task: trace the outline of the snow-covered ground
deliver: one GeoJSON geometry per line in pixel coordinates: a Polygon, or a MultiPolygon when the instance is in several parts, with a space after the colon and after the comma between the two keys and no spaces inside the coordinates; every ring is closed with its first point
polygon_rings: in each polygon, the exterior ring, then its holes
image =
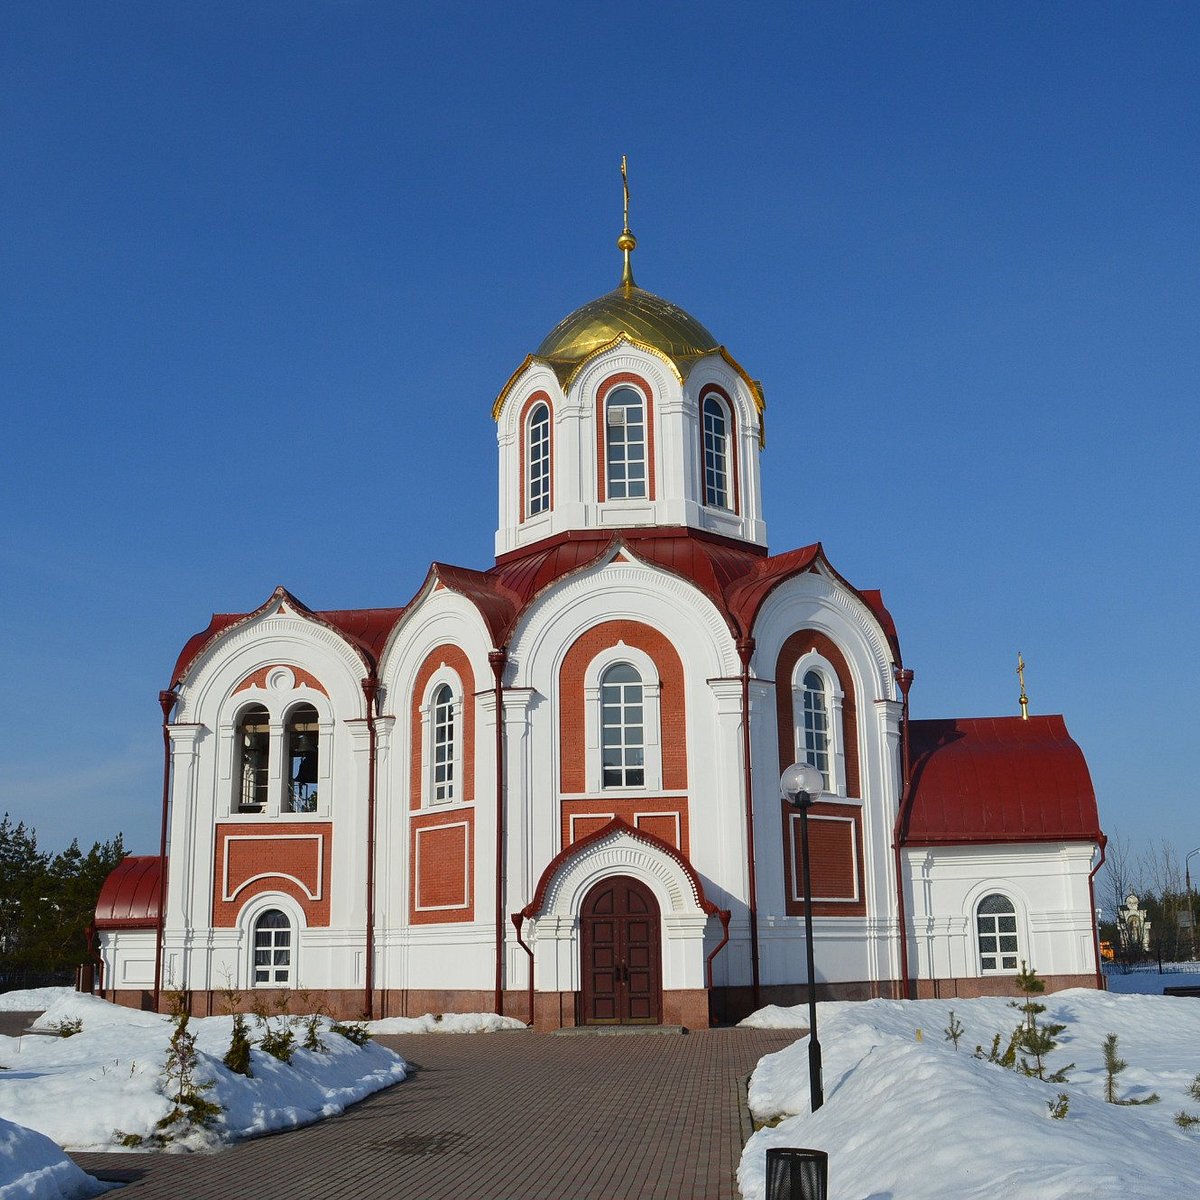
{"type": "Polygon", "coordinates": [[[487,1013],[476,1013],[432,1014],[428,1013],[416,1018],[399,1017],[385,1018],[366,1023],[368,1030],[373,1034],[478,1033],[528,1029],[525,1023],[514,1018],[487,1013]]]}
{"type": "MultiPolygon", "coordinates": [[[[760,1061],[749,1086],[750,1107],[759,1122],[795,1113],[753,1135],[744,1151],[738,1177],[745,1200],[760,1200],[765,1190],[765,1151],[772,1146],[824,1149],[829,1155],[829,1200],[1102,1200],[1200,1197],[1200,1129],[1181,1130],[1173,1119],[1181,1110],[1200,1117],[1200,1105],[1187,1092],[1200,1069],[1200,999],[1073,990],[1043,996],[1047,1019],[1067,1026],[1047,1064],[1050,1072],[1074,1062],[1066,1084],[1048,1084],[974,1057],[976,1044],[988,1049],[997,1031],[1006,1039],[1021,1017],[1002,999],[819,1003],[818,1028],[824,1059],[825,1104],[815,1115],[809,1111],[808,1037],[760,1061]],[[1118,1053],[1130,1065],[1116,1080],[1120,1099],[1160,1094],[1159,1104],[1120,1106],[1106,1103],[1102,1045],[1108,1032],[1119,1035],[1118,1053]],[[957,1052],[945,1035],[951,1008],[964,1029],[957,1052]],[[1070,1098],[1066,1119],[1053,1120],[1047,1107],[1063,1091],[1070,1098]]],[[[807,1007],[762,1009],[742,1024],[781,1028],[807,1026],[807,1007]]]]}
{"type": "MultiPolygon", "coordinates": [[[[47,1009],[34,1027],[50,1030],[63,1020],[83,1020],[82,1031],[68,1038],[33,1035],[0,1038],[0,1180],[0,1200],[92,1195],[87,1178],[62,1155],[48,1159],[48,1144],[28,1137],[23,1126],[70,1150],[119,1150],[125,1133],[148,1137],[171,1106],[163,1090],[162,1071],[173,1026],[170,1017],[128,1009],[64,989],[40,989],[0,995],[0,1006],[9,1011],[47,1009]]],[[[230,1044],[233,1017],[193,1018],[189,1025],[200,1053],[198,1079],[213,1085],[204,1095],[224,1108],[213,1129],[181,1138],[177,1149],[200,1149],[275,1130],[294,1128],[343,1111],[347,1106],[405,1077],[405,1064],[395,1053],[371,1041],[361,1048],[330,1030],[328,1020],[322,1019],[323,1052],[298,1049],[287,1064],[256,1048],[251,1053],[253,1079],[229,1071],[221,1061],[230,1044]]],[[[297,1028],[298,1046],[305,1030],[297,1028]]]]}

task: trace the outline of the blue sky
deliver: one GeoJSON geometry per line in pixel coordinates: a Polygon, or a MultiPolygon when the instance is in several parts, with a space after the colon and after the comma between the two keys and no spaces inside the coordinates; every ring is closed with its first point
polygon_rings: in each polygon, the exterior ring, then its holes
{"type": "Polygon", "coordinates": [[[1016,713],[1016,650],[1023,651],[1033,712],[1062,712],[1090,761],[1106,829],[1200,845],[1191,753],[1195,732],[1200,234],[1200,9],[1188,4],[844,4],[579,6],[268,2],[5,5],[0,12],[0,212],[0,390],[5,451],[0,496],[0,807],[34,825],[47,848],[123,832],[134,851],[156,850],[161,762],[158,699],[182,642],[216,611],[247,611],[282,583],[313,608],[394,605],[410,599],[432,558],[483,568],[493,557],[496,453],[490,405],[510,373],[563,314],[617,284],[621,153],[629,154],[637,282],[691,310],[767,388],[764,501],[773,551],[822,539],[833,564],[858,587],[881,587],[898,623],[918,717],[1016,713]]]}

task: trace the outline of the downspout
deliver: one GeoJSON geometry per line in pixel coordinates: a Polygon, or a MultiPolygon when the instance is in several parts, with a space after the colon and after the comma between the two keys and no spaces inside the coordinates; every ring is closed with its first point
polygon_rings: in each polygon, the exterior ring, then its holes
{"type": "Polygon", "coordinates": [[[374,1012],[374,936],[375,914],[375,849],[377,746],[376,705],[378,690],[378,680],[373,666],[369,675],[361,680],[365,701],[368,736],[368,784],[367,807],[365,971],[364,1015],[367,1020],[372,1019],[374,1012]]]}
{"type": "Polygon", "coordinates": [[[896,880],[901,982],[904,998],[913,998],[910,986],[907,935],[907,923],[901,850],[904,814],[908,803],[911,783],[911,771],[909,725],[909,693],[915,676],[911,669],[896,667],[895,678],[902,695],[902,789],[893,831],[894,868],[896,880]]]}
{"type": "Polygon", "coordinates": [[[743,785],[746,829],[746,845],[748,876],[748,900],[752,978],[752,1004],[756,1011],[760,1006],[760,975],[753,805],[749,684],[749,665],[756,646],[754,637],[737,638],[736,647],[741,663],[741,702],[743,785]]]}
{"type": "Polygon", "coordinates": [[[504,830],[504,767],[503,689],[502,678],[507,658],[507,649],[502,647],[489,652],[488,659],[494,678],[495,730],[495,757],[496,763],[495,796],[496,848],[495,875],[495,962],[494,1010],[497,1015],[503,1015],[504,941],[505,936],[504,915],[505,873],[504,851],[505,847],[504,830]]]}
{"type": "Polygon", "coordinates": [[[717,910],[716,914],[721,924],[723,933],[720,941],[706,957],[705,968],[705,980],[710,1003],[709,1015],[710,1025],[717,1023],[712,1007],[713,971],[713,961],[718,953],[725,947],[729,940],[729,927],[731,915],[730,910],[717,910]]]}
{"type": "Polygon", "coordinates": [[[1107,838],[1101,833],[1098,844],[1100,852],[1099,860],[1088,876],[1090,908],[1093,936],[1096,986],[1098,990],[1106,990],[1102,967],[1102,962],[1100,953],[1098,923],[1096,911],[1094,888],[1094,878],[1105,862],[1107,838]]]}
{"type": "Polygon", "coordinates": [[[174,689],[159,692],[159,701],[162,712],[163,772],[159,864],[158,910],[156,925],[156,946],[153,994],[153,1011],[159,1012],[161,995],[167,872],[168,815],[170,792],[170,739],[169,726],[170,712],[179,698],[174,689]]]}
{"type": "Polygon", "coordinates": [[[534,1024],[534,955],[532,950],[522,938],[522,928],[525,917],[522,912],[511,914],[511,919],[515,929],[518,943],[529,957],[528,970],[528,982],[527,986],[529,1015],[528,1026],[532,1028],[534,1024]]]}

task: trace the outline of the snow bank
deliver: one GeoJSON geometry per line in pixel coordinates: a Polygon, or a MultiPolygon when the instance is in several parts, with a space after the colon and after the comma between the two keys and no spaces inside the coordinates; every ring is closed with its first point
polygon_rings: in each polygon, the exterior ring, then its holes
{"type": "MultiPolygon", "coordinates": [[[[1200,1002],[1154,996],[1121,996],[1080,989],[1043,996],[1047,1018],[1068,1025],[1048,1063],[1051,1071],[1075,1061],[1066,1085],[1046,1084],[973,1057],[976,1044],[989,1048],[995,1032],[1007,1036],[1020,1018],[1003,998],[949,1001],[826,1003],[818,1004],[818,1024],[824,1059],[825,1106],[815,1114],[809,1113],[808,1037],[760,1061],[748,1090],[751,1110],[759,1121],[794,1114],[752,1136],[743,1153],[738,1180],[746,1200],[759,1200],[765,1189],[765,1151],[769,1146],[819,1147],[830,1154],[830,1200],[885,1196],[893,1200],[981,1200],[1003,1194],[1007,1200],[1057,1200],[1177,1197],[1200,1194],[1200,1135],[1179,1130],[1172,1119],[1181,1108],[1200,1115],[1186,1090],[1200,1068],[1200,1002]],[[1119,1036],[1119,1054],[1131,1064],[1116,1082],[1122,1099],[1160,1093],[1161,1104],[1128,1107],[1105,1104],[1102,1044],[1109,1031],[1119,1036]],[[965,1030],[957,1053],[944,1034],[952,1008],[965,1030]],[[1066,1120],[1051,1120],[1047,1105],[1062,1091],[1070,1098],[1066,1120]]],[[[762,1010],[744,1023],[760,1027],[789,1028],[807,1024],[807,1006],[791,1010],[762,1010]]]]}
{"type": "Polygon", "coordinates": [[[488,1013],[427,1014],[415,1018],[395,1017],[366,1022],[367,1029],[374,1034],[475,1033],[527,1029],[525,1023],[517,1019],[488,1013]]]}
{"type": "MultiPolygon", "coordinates": [[[[0,1038],[0,1066],[6,1067],[0,1088],[0,1117],[17,1120],[70,1149],[104,1150],[118,1148],[122,1133],[148,1136],[171,1107],[161,1089],[161,1072],[172,1030],[171,1018],[112,1005],[97,998],[67,991],[54,1000],[35,1026],[50,1029],[62,1020],[83,1019],[83,1031],[69,1038],[46,1037],[0,1038]]],[[[320,1019],[324,1053],[298,1049],[288,1065],[255,1048],[251,1054],[252,1079],[230,1072],[221,1061],[230,1044],[233,1017],[192,1018],[188,1029],[195,1034],[200,1057],[199,1080],[213,1085],[204,1095],[226,1110],[211,1131],[181,1140],[180,1149],[197,1149],[271,1131],[292,1128],[338,1113],[369,1094],[406,1078],[404,1060],[372,1042],[360,1048],[331,1031],[328,1019],[320,1019]]],[[[298,1043],[304,1031],[296,1029],[298,1043]]]]}
{"type": "Polygon", "coordinates": [[[43,1134],[0,1118],[0,1200],[72,1200],[99,1195],[115,1185],[101,1183],[85,1173],[52,1141],[43,1134]]]}
{"type": "Polygon", "coordinates": [[[38,1011],[43,1010],[65,995],[75,994],[74,989],[66,986],[29,989],[0,993],[0,1011],[38,1011]]]}

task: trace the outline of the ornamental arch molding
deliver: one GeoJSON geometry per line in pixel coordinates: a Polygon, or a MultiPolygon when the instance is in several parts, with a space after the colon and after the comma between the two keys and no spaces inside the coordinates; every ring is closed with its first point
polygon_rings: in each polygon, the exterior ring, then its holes
{"type": "Polygon", "coordinates": [[[613,876],[628,875],[649,887],[658,901],[664,917],[681,914],[706,918],[708,914],[702,896],[697,894],[696,885],[681,864],[663,850],[619,828],[580,848],[579,853],[568,856],[556,869],[548,882],[540,908],[534,916],[539,920],[547,917],[564,923],[574,921],[580,912],[587,893],[598,883],[613,876]]]}

